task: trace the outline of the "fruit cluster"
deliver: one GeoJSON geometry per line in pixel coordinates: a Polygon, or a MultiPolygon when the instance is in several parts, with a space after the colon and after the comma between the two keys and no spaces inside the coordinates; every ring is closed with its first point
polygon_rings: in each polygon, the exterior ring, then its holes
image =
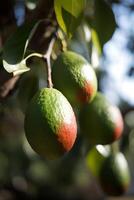
{"type": "MultiPolygon", "coordinates": [[[[97,80],[96,75],[92,67],[85,58],[78,54],[70,51],[66,51],[61,53],[53,64],[52,69],[52,79],[54,88],[43,88],[36,93],[30,102],[25,117],[25,131],[27,139],[32,148],[41,156],[48,159],[54,159],[60,157],[71,150],[75,142],[78,130],[79,132],[90,146],[103,145],[109,145],[121,137],[123,129],[123,120],[119,109],[111,104],[101,92],[97,92],[97,80]]],[[[112,155],[112,153],[108,156],[100,167],[99,180],[105,192],[109,194],[118,195],[124,192],[128,185],[129,179],[124,176],[129,177],[128,167],[125,159],[118,151],[118,155],[112,155]],[[111,189],[110,183],[112,178],[117,183],[117,187],[111,189]],[[123,161],[125,164],[125,168],[121,167],[123,161]],[[116,181],[116,176],[120,178],[116,181]],[[121,163],[118,161],[122,159],[121,163]]]]}

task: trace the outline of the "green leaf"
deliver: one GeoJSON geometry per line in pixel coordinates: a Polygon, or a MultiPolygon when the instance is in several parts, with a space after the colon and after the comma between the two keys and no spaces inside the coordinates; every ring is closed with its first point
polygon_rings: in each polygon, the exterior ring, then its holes
{"type": "Polygon", "coordinates": [[[6,43],[5,43],[3,51],[3,60],[10,65],[15,65],[19,63],[23,59],[26,48],[28,44],[28,38],[32,29],[34,25],[33,23],[29,24],[25,24],[20,27],[18,27],[14,34],[10,36],[6,43]]]}
{"type": "Polygon", "coordinates": [[[77,2],[76,4],[76,0],[55,0],[54,3],[54,7],[56,15],[57,20],[59,25],[63,31],[67,34],[69,38],[71,37],[76,29],[79,25],[81,21],[83,15],[83,11],[86,3],[86,0],[77,0],[77,2]]]}
{"type": "Polygon", "coordinates": [[[114,14],[111,8],[108,3],[104,0],[94,0],[94,5],[93,7],[94,11],[92,16],[88,17],[88,22],[91,28],[92,38],[93,42],[97,49],[99,53],[101,53],[104,45],[107,41],[109,41],[113,34],[117,25],[116,23],[114,14]]]}
{"type": "Polygon", "coordinates": [[[40,20],[36,23],[34,22],[30,24],[25,24],[18,28],[15,33],[11,36],[10,37],[5,44],[3,51],[3,66],[7,72],[12,73],[13,73],[14,76],[25,72],[30,70],[31,69],[26,66],[26,61],[29,57],[33,56],[37,56],[39,57],[43,56],[36,53],[33,54],[33,53],[24,58],[25,56],[26,50],[30,41],[38,26],[43,20],[40,20]]]}
{"type": "Polygon", "coordinates": [[[68,12],[66,10],[62,9],[63,17],[64,23],[65,21],[66,28],[66,32],[69,38],[71,38],[73,34],[79,25],[82,18],[82,14],[78,17],[76,18],[68,12]]]}
{"type": "Polygon", "coordinates": [[[30,70],[31,69],[26,66],[26,60],[22,60],[20,63],[12,65],[13,64],[9,64],[4,60],[3,59],[3,64],[6,71],[10,73],[13,73],[14,77],[15,75],[19,75],[30,70]]]}
{"type": "Polygon", "coordinates": [[[77,0],[77,2],[76,4],[76,0],[60,0],[62,7],[71,14],[75,17],[79,17],[79,16],[82,12],[84,9],[86,2],[85,0],[77,0]]]}

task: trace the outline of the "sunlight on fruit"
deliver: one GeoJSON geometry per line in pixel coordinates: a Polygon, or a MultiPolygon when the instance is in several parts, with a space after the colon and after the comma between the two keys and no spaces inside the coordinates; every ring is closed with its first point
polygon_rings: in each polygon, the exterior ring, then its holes
{"type": "Polygon", "coordinates": [[[106,145],[105,146],[101,145],[97,145],[96,148],[103,156],[107,157],[109,155],[110,151],[110,146],[106,145]]]}

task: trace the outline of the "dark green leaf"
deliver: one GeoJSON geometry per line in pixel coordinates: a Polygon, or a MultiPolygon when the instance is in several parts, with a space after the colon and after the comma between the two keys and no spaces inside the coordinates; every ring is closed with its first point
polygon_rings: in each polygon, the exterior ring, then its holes
{"type": "Polygon", "coordinates": [[[79,25],[81,21],[83,15],[83,11],[86,3],[86,0],[78,0],[76,4],[76,1],[74,0],[55,0],[54,3],[55,11],[58,23],[59,23],[59,25],[62,29],[68,36],[70,38],[73,34],[76,29],[79,25]]]}
{"type": "Polygon", "coordinates": [[[82,18],[82,14],[78,17],[77,18],[72,15],[64,9],[62,9],[64,23],[66,24],[66,32],[69,38],[72,36],[76,29],[79,25],[82,18]]]}
{"type": "MultiPolygon", "coordinates": [[[[30,41],[38,26],[43,20],[40,20],[36,23],[34,22],[29,25],[30,24],[25,24],[17,29],[15,33],[8,39],[4,47],[3,54],[3,66],[7,72],[12,73],[13,73],[14,77],[16,75],[18,75],[30,70],[31,69],[26,66],[26,61],[29,57],[33,56],[33,54],[30,55],[26,57],[25,56],[28,45],[30,41]]],[[[39,56],[39,54],[37,55],[38,54],[34,55],[35,56],[39,56]]]]}
{"type": "Polygon", "coordinates": [[[3,51],[3,60],[7,63],[11,65],[14,65],[19,63],[23,58],[25,52],[26,46],[28,42],[28,38],[32,29],[34,24],[32,22],[31,24],[27,24],[23,25],[20,27],[18,27],[14,34],[10,36],[6,43],[5,43],[3,51]]]}
{"type": "Polygon", "coordinates": [[[23,112],[25,113],[27,107],[29,102],[33,96],[37,91],[39,88],[39,81],[37,73],[29,72],[30,73],[26,73],[22,78],[20,81],[18,94],[18,98],[19,100],[20,106],[23,112]]]}
{"type": "Polygon", "coordinates": [[[108,41],[109,41],[113,34],[117,25],[116,24],[115,17],[113,12],[111,8],[107,3],[105,0],[94,0],[94,4],[93,8],[94,10],[93,15],[92,15],[88,18],[88,22],[92,30],[91,29],[92,35],[92,39],[94,44],[97,48],[99,53],[101,53],[103,48],[103,45],[108,41]]]}

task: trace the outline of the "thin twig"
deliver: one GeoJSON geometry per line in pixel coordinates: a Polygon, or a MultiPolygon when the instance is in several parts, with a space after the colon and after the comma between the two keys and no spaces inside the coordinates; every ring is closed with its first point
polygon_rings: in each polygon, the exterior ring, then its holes
{"type": "Polygon", "coordinates": [[[29,59],[29,58],[34,56],[37,57],[43,58],[43,59],[46,63],[47,75],[47,79],[48,87],[50,88],[54,87],[53,86],[51,75],[51,62],[50,58],[51,60],[51,55],[53,47],[55,41],[55,37],[52,37],[52,38],[48,46],[47,52],[43,55],[44,54],[37,53],[33,53],[29,55],[25,58],[25,60],[29,59]]]}
{"type": "Polygon", "coordinates": [[[44,58],[44,59],[46,62],[47,76],[47,83],[49,88],[52,88],[53,86],[51,74],[51,62],[50,58],[51,60],[51,55],[52,51],[55,41],[55,37],[53,37],[49,44],[48,49],[46,53],[43,58],[44,58]]]}

